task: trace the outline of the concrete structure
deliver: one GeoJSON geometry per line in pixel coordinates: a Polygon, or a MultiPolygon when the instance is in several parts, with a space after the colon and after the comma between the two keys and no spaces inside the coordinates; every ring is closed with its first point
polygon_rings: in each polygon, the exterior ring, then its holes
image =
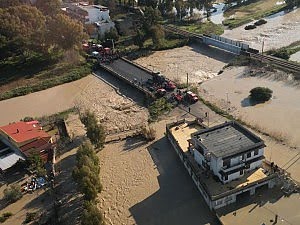
{"type": "Polygon", "coordinates": [[[260,167],[264,158],[264,149],[265,145],[263,141],[258,137],[245,128],[238,124],[237,122],[233,121],[194,133],[192,138],[189,142],[190,144],[189,148],[196,162],[204,169],[212,172],[216,176],[225,184],[244,176],[244,174],[260,167]]]}
{"type": "Polygon", "coordinates": [[[81,2],[79,3],[72,3],[70,4],[66,7],[62,9],[64,11],[71,17],[80,21],[85,25],[87,31],[90,35],[91,37],[96,38],[99,34],[101,37],[112,28],[116,27],[115,26],[114,22],[112,22],[109,14],[109,10],[107,7],[99,5],[91,5],[87,2],[81,2]]]}
{"type": "Polygon", "coordinates": [[[273,188],[276,182],[277,174],[272,171],[269,171],[261,160],[256,158],[260,157],[264,153],[262,149],[264,145],[263,141],[235,122],[226,123],[209,129],[197,121],[188,122],[183,120],[166,125],[166,135],[191,177],[199,191],[211,210],[215,210],[238,201],[240,196],[249,195],[254,195],[258,187],[262,187],[273,188]],[[207,154],[209,148],[211,152],[209,155],[201,154],[207,158],[200,161],[198,153],[200,145],[197,140],[193,140],[193,138],[200,138],[208,134],[208,133],[215,137],[210,140],[206,139],[206,142],[202,142],[202,148],[205,147],[207,154]],[[235,169],[235,165],[240,170],[243,166],[243,176],[239,175],[239,178],[230,177],[231,181],[229,182],[222,180],[222,171],[227,169],[230,171],[235,169]],[[233,138],[239,138],[235,145],[226,147],[226,142],[233,138]],[[247,159],[241,162],[242,154],[246,157],[249,152],[253,152],[247,159]],[[239,142],[240,137],[245,138],[244,143],[239,142]],[[229,162],[224,159],[229,156],[232,156],[229,162]],[[206,163],[203,165],[198,164],[202,161],[206,163]],[[218,136],[222,130],[224,135],[218,136]],[[250,146],[256,146],[250,151],[250,146]],[[244,163],[251,166],[244,167],[244,163]],[[220,147],[224,145],[225,151],[220,147]],[[254,164],[249,160],[254,159],[254,164]],[[255,169],[258,165],[262,165],[259,168],[255,169]],[[258,148],[258,154],[254,153],[258,148]],[[222,158],[226,164],[224,167],[222,158]],[[195,147],[199,148],[196,151],[195,147]],[[216,159],[212,160],[213,156],[216,159]]]}
{"type": "Polygon", "coordinates": [[[19,161],[25,161],[27,157],[33,154],[38,154],[45,162],[52,159],[53,153],[53,142],[51,136],[46,133],[39,124],[38,121],[32,121],[30,122],[19,122],[0,127],[0,171],[4,171],[15,165],[19,161]]]}

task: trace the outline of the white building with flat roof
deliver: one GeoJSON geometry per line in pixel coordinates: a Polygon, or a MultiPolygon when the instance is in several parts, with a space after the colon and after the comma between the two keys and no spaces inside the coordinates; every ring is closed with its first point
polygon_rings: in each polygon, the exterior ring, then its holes
{"type": "Polygon", "coordinates": [[[232,121],[194,133],[191,140],[189,142],[190,144],[189,148],[193,155],[196,162],[204,169],[213,173],[213,175],[217,176],[221,182],[225,184],[244,176],[245,173],[261,167],[264,156],[264,149],[265,145],[263,140],[236,122],[232,121]]]}
{"type": "Polygon", "coordinates": [[[109,9],[107,7],[99,5],[90,5],[89,3],[81,2],[79,3],[73,3],[71,4],[66,7],[66,11],[69,16],[75,19],[79,20],[84,24],[92,24],[96,22],[103,21],[110,21],[109,9]]]}

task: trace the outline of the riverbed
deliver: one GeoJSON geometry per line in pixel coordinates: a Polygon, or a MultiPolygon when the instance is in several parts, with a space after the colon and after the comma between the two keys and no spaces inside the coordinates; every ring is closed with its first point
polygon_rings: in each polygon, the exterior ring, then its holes
{"type": "Polygon", "coordinates": [[[244,28],[247,24],[231,30],[225,30],[224,36],[233,39],[243,41],[251,45],[249,46],[256,49],[261,50],[264,41],[264,51],[272,49],[276,49],[282,47],[287,46],[296,41],[300,41],[300,10],[299,8],[295,10],[288,13],[280,12],[266,18],[267,22],[266,24],[259,26],[255,29],[251,30],[245,30],[244,28]]]}

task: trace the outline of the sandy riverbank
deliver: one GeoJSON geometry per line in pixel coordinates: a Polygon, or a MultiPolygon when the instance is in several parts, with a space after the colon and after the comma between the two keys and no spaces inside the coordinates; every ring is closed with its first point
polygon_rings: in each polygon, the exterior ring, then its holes
{"type": "Polygon", "coordinates": [[[66,110],[72,107],[76,106],[93,111],[107,129],[107,130],[118,131],[141,125],[147,121],[148,117],[147,109],[139,106],[130,99],[124,96],[117,94],[115,90],[110,86],[94,76],[90,75],[82,79],[42,91],[23,96],[2,101],[0,101],[0,125],[4,125],[10,122],[17,121],[27,116],[38,117],[45,115],[49,115],[66,110]]]}

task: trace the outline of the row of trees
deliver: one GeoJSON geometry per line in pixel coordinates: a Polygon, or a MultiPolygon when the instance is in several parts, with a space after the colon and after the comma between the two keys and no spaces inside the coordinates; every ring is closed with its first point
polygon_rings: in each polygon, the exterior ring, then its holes
{"type": "Polygon", "coordinates": [[[6,60],[15,61],[23,63],[29,60],[49,59],[51,56],[58,55],[62,52],[73,48],[79,45],[84,38],[87,38],[82,25],[78,22],[63,14],[60,8],[60,0],[37,0],[36,5],[32,6],[25,3],[28,1],[18,0],[7,1],[5,0],[0,0],[0,54],[0,60],[6,60]]]}
{"type": "Polygon", "coordinates": [[[79,148],[77,152],[76,159],[77,164],[73,171],[73,178],[78,184],[80,192],[84,195],[85,200],[83,206],[83,210],[81,218],[81,225],[103,225],[104,223],[103,215],[97,206],[97,195],[101,192],[102,188],[99,175],[100,171],[99,160],[92,145],[89,143],[83,143],[79,148]]]}

